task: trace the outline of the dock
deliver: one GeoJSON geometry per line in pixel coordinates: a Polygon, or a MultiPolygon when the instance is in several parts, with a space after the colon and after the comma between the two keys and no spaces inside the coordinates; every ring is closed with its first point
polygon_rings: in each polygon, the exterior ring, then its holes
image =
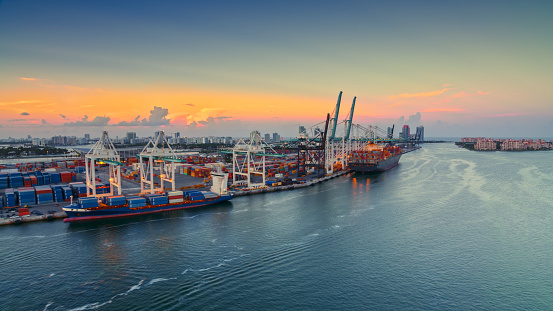
{"type": "MultiPolygon", "coordinates": [[[[67,216],[65,212],[61,211],[61,203],[56,204],[35,205],[28,207],[31,209],[45,210],[55,208],[56,212],[39,215],[14,216],[2,218],[0,218],[0,225],[20,224],[25,223],[39,221],[46,221],[66,218],[67,216]]],[[[298,189],[308,187],[343,175],[352,172],[349,170],[343,170],[330,175],[314,179],[301,183],[287,185],[267,187],[247,190],[232,190],[235,197],[265,193],[298,189]]]]}
{"type": "Polygon", "coordinates": [[[351,170],[344,170],[324,177],[318,178],[302,183],[287,185],[276,186],[266,187],[255,189],[243,190],[233,189],[232,191],[235,197],[239,196],[243,196],[256,194],[273,192],[280,191],[291,190],[308,187],[321,182],[326,181],[330,179],[338,177],[351,172],[351,170]]]}

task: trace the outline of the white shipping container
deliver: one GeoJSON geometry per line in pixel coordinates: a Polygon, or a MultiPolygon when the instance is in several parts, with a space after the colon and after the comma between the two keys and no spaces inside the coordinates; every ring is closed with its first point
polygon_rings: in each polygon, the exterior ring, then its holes
{"type": "Polygon", "coordinates": [[[183,202],[183,198],[179,198],[181,199],[173,199],[169,200],[169,203],[178,203],[183,202]]]}
{"type": "Polygon", "coordinates": [[[17,173],[19,172],[18,169],[4,169],[0,170],[1,173],[17,173]]]}

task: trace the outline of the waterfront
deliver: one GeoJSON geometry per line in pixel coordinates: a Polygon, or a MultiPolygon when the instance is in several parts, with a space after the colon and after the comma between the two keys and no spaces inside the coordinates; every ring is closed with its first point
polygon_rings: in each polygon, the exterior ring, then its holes
{"type": "Polygon", "coordinates": [[[230,202],[209,208],[118,220],[78,224],[69,224],[58,221],[0,227],[0,290],[4,295],[3,307],[7,310],[85,310],[89,309],[110,310],[226,309],[237,310],[281,309],[330,309],[351,310],[374,309],[458,310],[473,309],[495,310],[518,309],[547,310],[553,303],[553,258],[551,223],[553,216],[553,169],[550,165],[551,152],[541,151],[526,153],[476,153],[448,144],[425,144],[422,149],[403,155],[397,167],[379,174],[350,174],[305,188],[236,198],[230,202]]]}

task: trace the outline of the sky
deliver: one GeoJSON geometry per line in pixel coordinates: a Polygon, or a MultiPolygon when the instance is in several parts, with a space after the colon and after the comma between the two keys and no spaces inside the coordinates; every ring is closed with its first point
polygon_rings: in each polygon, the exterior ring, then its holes
{"type": "Polygon", "coordinates": [[[140,136],[152,136],[155,131],[180,132],[182,136],[223,136],[244,137],[254,130],[288,137],[297,135],[299,124],[308,128],[324,121],[327,114],[334,111],[339,92],[343,91],[339,122],[345,119],[356,96],[353,122],[365,126],[425,126],[425,137],[536,137],[553,136],[553,1],[174,1],[18,1],[0,1],[0,137],[49,137],[58,135],[98,137],[106,129],[112,137],[135,131],[140,136]]]}

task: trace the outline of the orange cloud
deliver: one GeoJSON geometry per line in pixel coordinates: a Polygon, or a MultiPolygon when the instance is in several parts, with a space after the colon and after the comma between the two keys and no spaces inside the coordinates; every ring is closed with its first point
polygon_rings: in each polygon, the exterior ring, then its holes
{"type": "Polygon", "coordinates": [[[469,97],[476,96],[487,95],[491,93],[487,92],[483,92],[480,90],[479,89],[478,93],[470,94],[471,93],[466,93],[462,91],[458,93],[451,95],[451,97],[458,98],[469,97]]]}
{"type": "Polygon", "coordinates": [[[10,106],[14,105],[29,104],[40,103],[43,101],[35,100],[19,100],[21,101],[5,102],[0,102],[0,106],[10,106]]]}
{"type": "Polygon", "coordinates": [[[37,78],[33,78],[19,77],[20,80],[27,81],[34,81],[38,80],[37,78]]]}
{"type": "Polygon", "coordinates": [[[401,93],[403,94],[389,96],[389,99],[402,98],[421,98],[432,97],[440,95],[449,90],[451,90],[451,88],[444,88],[444,89],[427,92],[411,93],[413,94],[407,93],[401,93]]]}
{"type": "Polygon", "coordinates": [[[216,118],[220,116],[224,113],[225,113],[225,110],[217,108],[203,108],[198,112],[187,116],[187,123],[190,124],[194,122],[206,121],[209,117],[213,117],[216,118]]]}

